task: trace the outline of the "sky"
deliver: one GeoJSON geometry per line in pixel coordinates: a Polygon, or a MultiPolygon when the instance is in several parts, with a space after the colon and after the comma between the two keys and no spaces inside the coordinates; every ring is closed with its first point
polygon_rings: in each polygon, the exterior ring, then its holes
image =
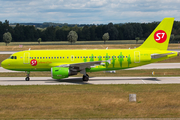
{"type": "Polygon", "coordinates": [[[107,24],[111,22],[114,23],[119,23],[138,22],[142,23],[147,22],[161,21],[164,17],[174,17],[176,21],[180,21],[180,0],[0,0],[0,21],[5,22],[3,21],[7,20],[11,23],[35,23],[52,22],[57,23],[80,24],[107,24]]]}

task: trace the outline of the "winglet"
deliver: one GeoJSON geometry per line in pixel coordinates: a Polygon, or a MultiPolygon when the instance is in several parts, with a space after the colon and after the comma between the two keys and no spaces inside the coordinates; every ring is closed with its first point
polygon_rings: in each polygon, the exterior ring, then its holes
{"type": "Polygon", "coordinates": [[[152,49],[167,50],[169,42],[169,41],[171,34],[172,29],[174,21],[174,18],[164,18],[162,21],[150,35],[141,46],[136,49],[152,49]]]}

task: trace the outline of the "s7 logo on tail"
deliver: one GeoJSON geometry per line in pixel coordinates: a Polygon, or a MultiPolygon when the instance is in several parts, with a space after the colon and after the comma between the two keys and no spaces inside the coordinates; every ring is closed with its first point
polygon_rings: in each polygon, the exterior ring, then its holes
{"type": "Polygon", "coordinates": [[[162,43],[166,41],[167,37],[167,36],[166,32],[162,30],[159,30],[155,32],[154,37],[155,41],[159,43],[162,43]]]}

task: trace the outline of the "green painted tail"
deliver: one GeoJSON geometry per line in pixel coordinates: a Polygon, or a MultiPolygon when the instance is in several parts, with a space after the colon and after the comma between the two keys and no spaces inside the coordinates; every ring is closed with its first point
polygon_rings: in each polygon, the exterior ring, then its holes
{"type": "Polygon", "coordinates": [[[167,50],[170,38],[173,25],[174,21],[174,18],[164,18],[162,21],[150,35],[143,44],[139,47],[136,49],[151,49],[156,50],[154,49],[163,50],[167,50]]]}

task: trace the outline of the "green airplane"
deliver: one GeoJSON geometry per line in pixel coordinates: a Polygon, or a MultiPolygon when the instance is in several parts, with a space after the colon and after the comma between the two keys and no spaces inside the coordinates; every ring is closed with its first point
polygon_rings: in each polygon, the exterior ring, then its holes
{"type": "Polygon", "coordinates": [[[110,49],[88,50],[32,50],[22,51],[12,54],[8,59],[4,60],[1,64],[2,67],[9,70],[20,71],[26,71],[27,73],[26,81],[30,80],[29,76],[31,71],[51,71],[52,77],[54,79],[61,79],[66,78],[72,75],[77,75],[79,72],[83,74],[82,81],[89,81],[89,76],[86,72],[107,71],[125,69],[144,65],[164,60],[170,58],[175,57],[179,54],[174,51],[167,51],[168,46],[173,24],[174,22],[174,18],[165,18],[155,29],[145,41],[141,46],[135,49],[110,49]]]}

